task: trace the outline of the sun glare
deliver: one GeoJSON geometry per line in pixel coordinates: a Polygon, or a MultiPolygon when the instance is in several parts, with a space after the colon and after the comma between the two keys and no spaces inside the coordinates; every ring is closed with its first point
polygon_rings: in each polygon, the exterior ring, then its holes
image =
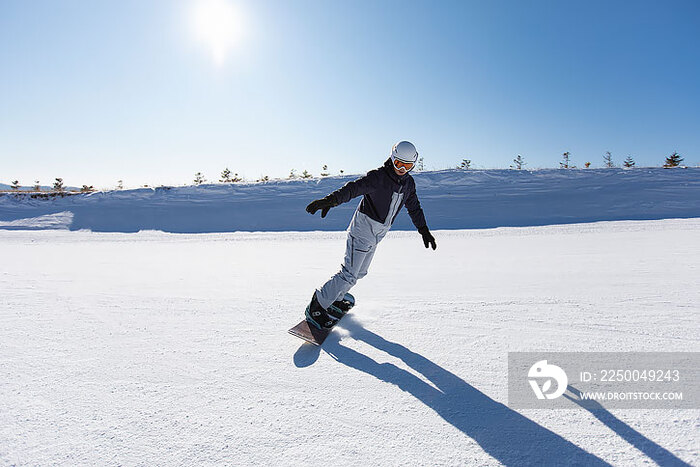
{"type": "Polygon", "coordinates": [[[238,13],[230,2],[226,0],[196,0],[193,17],[196,37],[207,46],[216,65],[221,66],[224,62],[230,50],[239,38],[241,31],[240,18],[238,13]]]}

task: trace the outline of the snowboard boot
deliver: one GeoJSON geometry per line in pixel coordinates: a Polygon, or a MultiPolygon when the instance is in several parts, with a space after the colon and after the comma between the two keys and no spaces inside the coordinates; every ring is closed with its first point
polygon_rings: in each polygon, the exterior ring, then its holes
{"type": "Polygon", "coordinates": [[[319,303],[316,296],[315,292],[310,303],[307,307],[305,313],[306,319],[310,324],[319,329],[329,329],[333,327],[339,319],[329,314],[328,310],[324,309],[319,303]]]}
{"type": "Polygon", "coordinates": [[[354,306],[355,302],[354,298],[350,293],[346,293],[342,299],[336,301],[329,307],[328,312],[331,316],[335,318],[340,319],[354,306]]]}

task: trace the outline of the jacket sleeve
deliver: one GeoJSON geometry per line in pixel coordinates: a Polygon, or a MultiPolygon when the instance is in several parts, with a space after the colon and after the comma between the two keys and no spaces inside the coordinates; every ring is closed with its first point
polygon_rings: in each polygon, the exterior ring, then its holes
{"type": "Polygon", "coordinates": [[[405,206],[413,223],[416,228],[420,230],[422,228],[427,226],[426,220],[418,198],[416,193],[415,186],[413,186],[409,193],[407,197],[405,202],[405,206]]]}
{"type": "Polygon", "coordinates": [[[379,170],[372,170],[364,176],[349,182],[339,189],[330,194],[339,204],[345,203],[356,197],[375,191],[379,183],[379,170]]]}

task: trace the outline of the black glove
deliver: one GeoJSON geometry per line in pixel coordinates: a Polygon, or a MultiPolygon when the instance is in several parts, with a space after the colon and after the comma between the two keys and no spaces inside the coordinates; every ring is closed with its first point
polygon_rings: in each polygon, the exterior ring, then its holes
{"type": "Polygon", "coordinates": [[[330,208],[337,206],[339,204],[333,195],[329,195],[325,197],[314,201],[313,201],[306,207],[306,211],[313,215],[317,210],[321,209],[321,217],[325,218],[330,208]]]}
{"type": "Polygon", "coordinates": [[[418,230],[422,237],[426,249],[430,246],[428,245],[432,246],[432,249],[435,250],[436,248],[436,244],[435,239],[431,233],[426,225],[418,230]]]}

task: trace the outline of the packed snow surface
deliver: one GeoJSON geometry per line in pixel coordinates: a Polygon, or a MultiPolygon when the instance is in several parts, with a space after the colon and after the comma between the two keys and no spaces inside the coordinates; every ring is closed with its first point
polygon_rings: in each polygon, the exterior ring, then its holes
{"type": "MultiPolygon", "coordinates": [[[[417,191],[431,229],[466,229],[511,226],[528,226],[616,220],[643,220],[700,217],[700,168],[675,169],[639,168],[635,169],[505,170],[448,170],[415,174],[417,191]]],[[[331,210],[325,219],[305,214],[304,208],[311,200],[322,197],[358,176],[317,179],[175,187],[146,188],[75,195],[51,200],[30,198],[26,195],[0,195],[0,229],[62,229],[113,232],[134,232],[146,230],[187,233],[249,231],[338,231],[346,228],[351,214],[357,204],[356,200],[331,210]]],[[[414,228],[405,210],[396,219],[393,230],[410,230],[414,228]]]]}
{"type": "MultiPolygon", "coordinates": [[[[368,276],[353,289],[358,304],[320,348],[305,344],[285,332],[299,321],[313,290],[338,269],[345,247],[345,232],[287,232],[183,234],[149,231],[132,234],[57,230],[0,230],[0,421],[0,465],[251,465],[649,465],[700,465],[700,410],[512,410],[507,405],[507,351],[700,351],[700,241],[700,219],[682,219],[583,223],[553,226],[434,231],[439,249],[426,250],[416,232],[393,232],[381,243],[368,276]]],[[[90,217],[101,203],[111,214],[127,216],[126,206],[99,195],[56,203],[56,213],[44,205],[12,205],[26,219],[68,211],[74,215],[66,227],[126,230],[140,226],[125,217],[108,225],[108,217],[90,217]]],[[[475,189],[458,202],[441,198],[424,184],[426,212],[439,225],[457,225],[439,215],[441,202],[474,207],[477,226],[506,218],[497,212],[480,211],[469,196],[490,196],[475,189]]],[[[666,184],[638,202],[664,199],[644,209],[683,209],[666,184]]],[[[306,203],[308,194],[270,207],[258,200],[263,223],[269,209],[306,203]]],[[[570,205],[571,200],[550,200],[550,191],[540,199],[548,206],[570,205]]],[[[685,180],[683,191],[697,193],[697,181],[685,180]]],[[[323,194],[332,182],[324,180],[313,193],[323,194]]],[[[345,225],[349,216],[336,214],[336,225],[345,225]]],[[[698,198],[684,202],[697,210],[698,198]]],[[[49,229],[63,217],[46,222],[49,229]]]]}

